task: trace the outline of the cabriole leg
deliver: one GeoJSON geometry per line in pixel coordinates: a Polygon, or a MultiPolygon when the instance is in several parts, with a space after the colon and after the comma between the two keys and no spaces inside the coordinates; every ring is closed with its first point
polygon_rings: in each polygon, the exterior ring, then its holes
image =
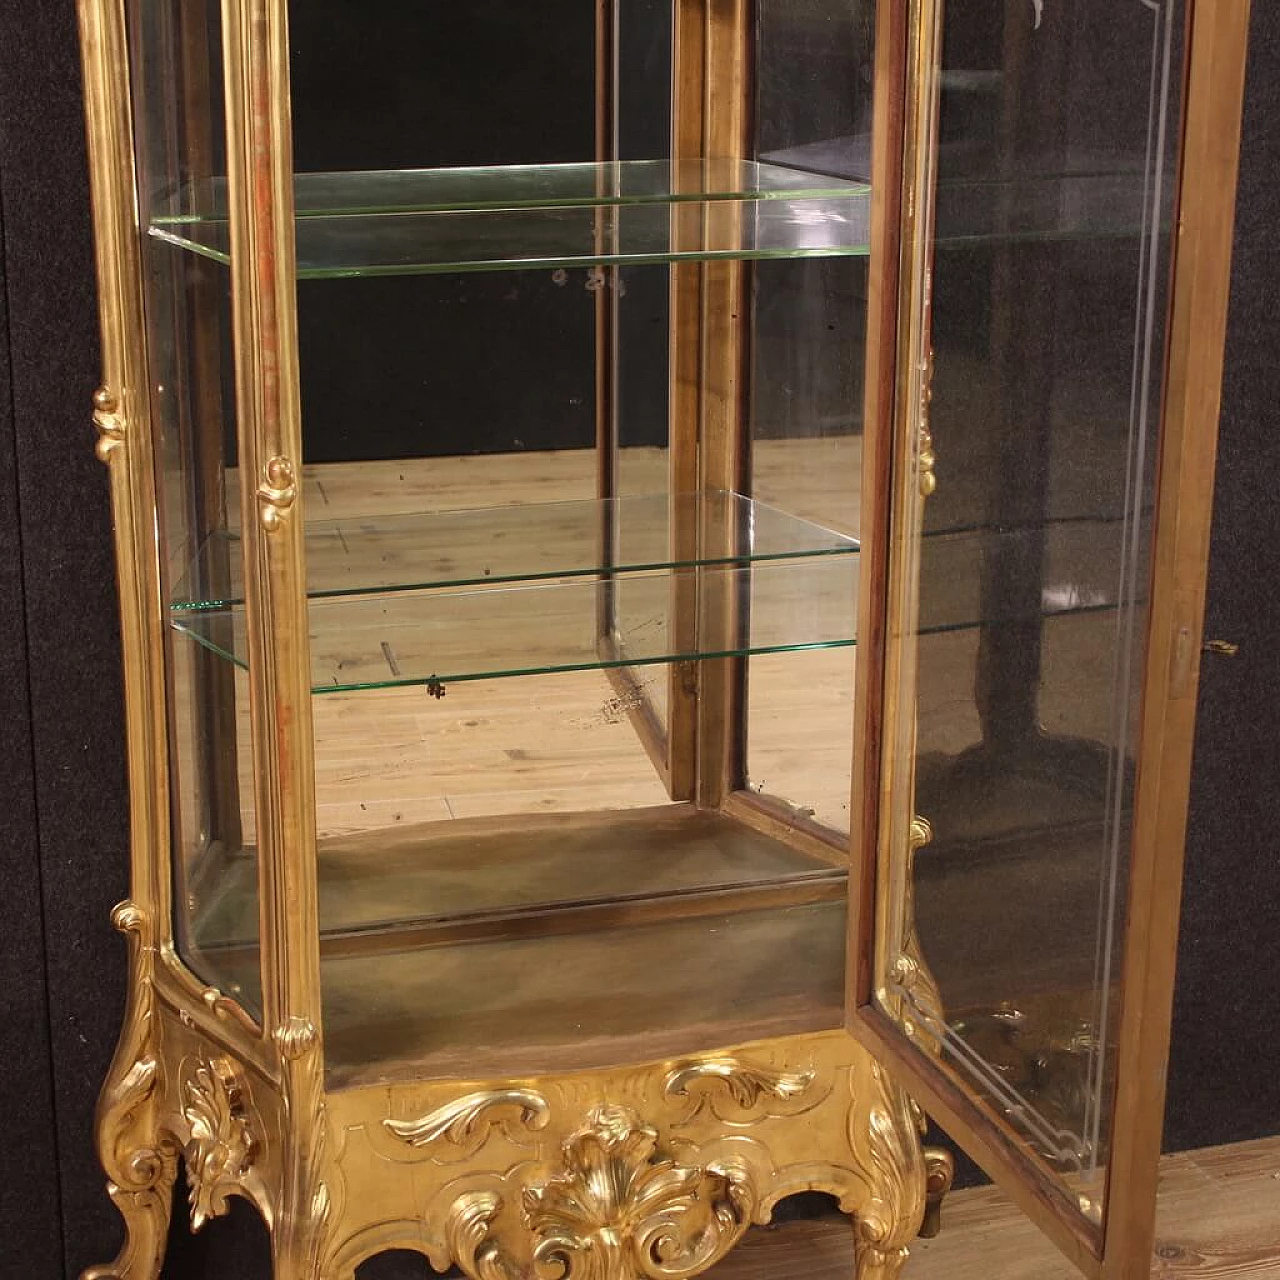
{"type": "Polygon", "coordinates": [[[123,1032],[98,1104],[96,1127],[99,1156],[108,1178],[108,1193],[125,1221],[126,1240],[114,1263],[86,1269],[81,1280],[157,1280],[166,1244],[177,1165],[177,1145],[159,1130],[156,1102],[160,1071],[151,976],[154,945],[148,917],[136,904],[126,901],[115,908],[112,922],[129,939],[131,979],[123,1032]]]}
{"type": "Polygon", "coordinates": [[[883,1250],[863,1239],[859,1233],[856,1239],[856,1280],[897,1280],[909,1256],[909,1249],[905,1247],[883,1250]]]}
{"type": "Polygon", "coordinates": [[[176,1161],[172,1155],[151,1150],[138,1153],[134,1161],[139,1177],[134,1187],[127,1188],[109,1181],[108,1193],[124,1220],[127,1238],[113,1263],[87,1268],[82,1274],[81,1280],[158,1280],[165,1250],[171,1213],[172,1189],[176,1173],[176,1161]]]}

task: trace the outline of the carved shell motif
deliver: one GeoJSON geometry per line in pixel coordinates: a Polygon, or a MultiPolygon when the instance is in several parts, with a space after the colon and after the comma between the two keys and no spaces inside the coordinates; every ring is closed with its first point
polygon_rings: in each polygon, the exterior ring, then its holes
{"type": "Polygon", "coordinates": [[[183,1115],[191,1134],[184,1151],[190,1196],[192,1230],[200,1230],[211,1218],[227,1213],[229,1195],[236,1190],[249,1170],[257,1153],[257,1143],[251,1128],[239,1075],[230,1060],[221,1057],[210,1060],[198,1058],[183,1073],[183,1115]]]}
{"type": "Polygon", "coordinates": [[[691,1276],[718,1261],[743,1234],[752,1217],[756,1196],[743,1170],[728,1166],[685,1166],[658,1151],[658,1133],[625,1108],[606,1106],[594,1110],[585,1126],[569,1138],[563,1146],[564,1170],[544,1185],[525,1189],[522,1204],[525,1222],[536,1241],[533,1252],[534,1274],[541,1280],[624,1280],[691,1276]]]}

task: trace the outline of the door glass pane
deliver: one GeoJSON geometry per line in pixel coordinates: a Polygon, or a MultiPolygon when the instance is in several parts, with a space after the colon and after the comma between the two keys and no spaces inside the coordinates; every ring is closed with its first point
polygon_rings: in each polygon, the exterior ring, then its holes
{"type": "Polygon", "coordinates": [[[935,165],[931,429],[936,490],[899,514],[918,566],[918,601],[899,620],[901,644],[914,665],[919,697],[900,710],[890,850],[897,912],[882,974],[881,998],[993,1108],[1003,1114],[1096,1216],[1105,1179],[1146,619],[1180,113],[1183,4],[1173,0],[1080,0],[1071,4],[1017,2],[992,6],[948,5],[944,16],[935,165]]]}
{"type": "Polygon", "coordinates": [[[166,650],[174,918],[177,952],[198,977],[234,996],[256,1014],[259,1005],[256,943],[242,939],[241,966],[231,974],[206,944],[209,921],[217,912],[227,878],[245,883],[245,911],[257,916],[255,832],[247,690],[245,675],[193,639],[186,620],[202,616],[214,644],[231,642],[231,624],[218,611],[240,590],[243,574],[228,275],[223,267],[171,244],[161,230],[172,221],[192,216],[224,185],[226,154],[220,8],[214,0],[134,0],[128,10],[140,209],[145,230],[142,251],[162,589],[172,625],[166,632],[166,650]]]}

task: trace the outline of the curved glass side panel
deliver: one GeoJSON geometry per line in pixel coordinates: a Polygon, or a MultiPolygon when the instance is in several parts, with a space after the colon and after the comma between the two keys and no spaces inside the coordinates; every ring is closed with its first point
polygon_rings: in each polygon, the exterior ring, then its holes
{"type": "Polygon", "coordinates": [[[946,6],[932,185],[936,221],[922,255],[932,261],[932,348],[916,355],[933,380],[927,421],[911,425],[918,466],[896,519],[919,571],[889,631],[915,676],[915,696],[898,708],[888,872],[892,887],[889,948],[881,955],[880,1000],[1028,1142],[1093,1218],[1100,1212],[1106,1172],[1140,697],[1142,682],[1181,104],[1184,5],[1176,0],[1088,0],[1068,5],[946,6]]]}
{"type": "MultiPolygon", "coordinates": [[[[147,355],[154,434],[162,588],[167,605],[229,593],[241,576],[228,276],[225,269],[155,238],[143,236],[147,355]]],[[[221,987],[256,1014],[259,1003],[257,953],[242,974],[227,975],[201,947],[204,922],[217,907],[225,878],[256,862],[246,680],[242,673],[171,628],[166,637],[174,928],[179,955],[201,980],[221,987]]],[[[131,0],[128,11],[140,208],[144,224],[187,215],[224,180],[225,151],[220,8],[215,0],[131,0]]],[[[210,622],[219,639],[230,643],[230,623],[210,622]]]]}

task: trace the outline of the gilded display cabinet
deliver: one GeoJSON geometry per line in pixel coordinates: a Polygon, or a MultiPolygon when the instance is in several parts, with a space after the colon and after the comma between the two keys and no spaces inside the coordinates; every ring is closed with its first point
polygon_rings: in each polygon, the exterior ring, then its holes
{"type": "Polygon", "coordinates": [[[895,1277],[950,1181],[950,1156],[921,1145],[925,1110],[997,1177],[1087,1275],[1148,1274],[1220,384],[1247,0],[562,0],[390,6],[306,0],[80,0],[105,356],[95,418],[115,506],[127,696],[133,891],[115,915],[131,946],[131,1003],[99,1113],[99,1149],[128,1234],[119,1259],[92,1276],[156,1277],[180,1175],[197,1229],[244,1195],[267,1221],[277,1276],[346,1278],[375,1253],[408,1248],[478,1279],[688,1277],[712,1266],[788,1195],[825,1191],[852,1217],[862,1280],[895,1277]]]}

